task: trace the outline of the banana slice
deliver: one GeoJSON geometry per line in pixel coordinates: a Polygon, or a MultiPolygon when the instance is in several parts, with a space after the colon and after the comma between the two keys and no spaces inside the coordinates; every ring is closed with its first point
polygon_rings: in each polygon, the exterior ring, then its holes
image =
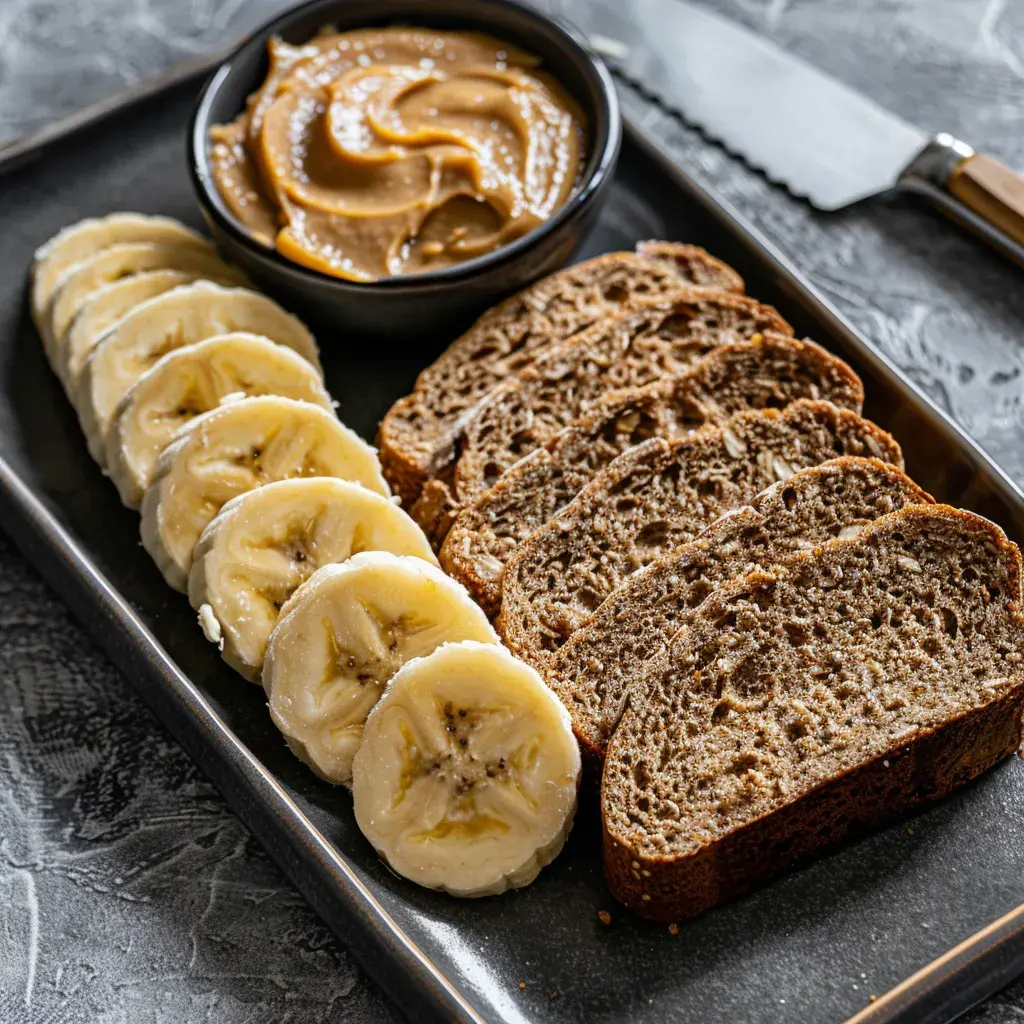
{"type": "Polygon", "coordinates": [[[498,644],[498,638],[486,616],[461,585],[421,558],[373,551],[357,554],[342,564],[322,567],[296,590],[284,607],[269,640],[262,675],[272,718],[295,753],[323,779],[336,784],[350,784],[353,758],[361,741],[364,722],[390,679],[408,660],[430,654],[442,643],[469,640],[498,644]]]}
{"type": "Polygon", "coordinates": [[[209,244],[196,232],[171,218],[146,216],[134,213],[116,213],[100,218],[89,218],[65,228],[36,251],[33,262],[30,304],[33,321],[43,337],[49,305],[62,279],[72,267],[103,249],[122,242],[149,241],[178,241],[213,251],[209,244]]]}
{"type": "Polygon", "coordinates": [[[168,352],[213,336],[237,331],[258,333],[294,349],[319,369],[315,342],[303,324],[265,296],[243,289],[228,289],[203,281],[172,290],[142,304],[118,321],[98,343],[84,364],[75,401],[92,456],[102,464],[106,439],[118,404],[136,380],[168,352]]]}
{"type": "Polygon", "coordinates": [[[192,421],[158,459],[142,503],[142,541],[172,587],[185,591],[195,545],[204,529],[229,500],[269,482],[308,476],[335,477],[357,483],[383,496],[390,496],[374,449],[322,408],[273,395],[234,401],[192,421]]]}
{"type": "Polygon", "coordinates": [[[112,246],[77,264],[62,279],[50,304],[48,316],[43,325],[51,350],[59,356],[63,337],[75,315],[90,296],[105,285],[141,272],[164,269],[192,272],[196,277],[228,285],[245,286],[249,283],[241,272],[225,263],[205,247],[199,247],[191,240],[187,242],[144,242],[122,243],[112,246]]]}
{"type": "Polygon", "coordinates": [[[461,896],[483,896],[528,884],[558,854],[570,829],[575,810],[581,758],[566,710],[536,672],[502,647],[467,641],[440,647],[429,656],[408,662],[393,678],[364,726],[363,741],[354,758],[352,789],[356,821],[366,837],[396,872],[419,884],[461,896]]]}
{"type": "Polygon", "coordinates": [[[131,508],[138,508],[159,455],[188,422],[218,407],[224,398],[274,394],[311,403],[333,411],[332,401],[317,370],[295,351],[260,336],[238,332],[219,336],[170,352],[138,379],[121,401],[107,437],[106,465],[124,503],[131,508]]]}
{"type": "Polygon", "coordinates": [[[305,476],[335,477],[360,484],[385,497],[390,495],[374,449],[322,408],[273,395],[233,401],[193,421],[159,457],[142,503],[142,541],[172,588],[186,590],[194,547],[203,531],[228,500],[269,482],[305,476]]]}
{"type": "Polygon", "coordinates": [[[351,482],[318,477],[286,480],[268,484],[231,500],[203,532],[195,549],[188,587],[189,598],[209,634],[219,635],[224,658],[248,679],[258,680],[268,639],[284,604],[298,586],[323,565],[341,562],[363,550],[382,550],[416,556],[436,564],[430,545],[415,522],[390,500],[351,482]]]}
{"type": "Polygon", "coordinates": [[[121,318],[137,305],[172,289],[201,279],[198,275],[172,270],[159,270],[139,274],[104,286],[90,296],[75,316],[64,336],[58,340],[55,358],[55,369],[62,381],[69,398],[75,395],[84,362],[102,336],[121,318]]]}

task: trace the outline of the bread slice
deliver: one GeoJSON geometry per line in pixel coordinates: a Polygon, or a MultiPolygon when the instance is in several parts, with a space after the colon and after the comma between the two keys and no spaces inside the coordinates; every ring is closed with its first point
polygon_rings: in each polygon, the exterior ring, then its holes
{"type": "Polygon", "coordinates": [[[556,652],[568,638],[630,574],[688,542],[720,514],[744,504],[769,485],[792,475],[795,471],[844,455],[871,455],[903,468],[899,445],[885,431],[856,414],[824,402],[800,399],[783,409],[739,413],[724,426],[671,442],[656,437],[622,454],[588,484],[570,504],[520,546],[508,562],[502,577],[501,609],[496,626],[511,650],[543,673],[550,673],[556,652]]]}
{"type": "Polygon", "coordinates": [[[942,505],[903,508],[869,525],[855,538],[834,540],[772,573],[754,572],[724,585],[709,598],[650,670],[641,693],[636,692],[609,746],[602,782],[605,872],[612,895],[645,916],[667,921],[692,916],[921,803],[944,796],[1018,749],[1022,738],[1024,627],[1020,606],[1021,554],[991,522],[942,505]]]}
{"type": "Polygon", "coordinates": [[[760,340],[716,347],[684,374],[607,396],[545,445],[511,466],[494,485],[458,515],[442,546],[439,559],[446,570],[465,585],[489,615],[496,615],[500,599],[500,574],[515,547],[566,505],[593,476],[622,452],[651,437],[681,437],[709,424],[721,424],[730,416],[745,409],[781,407],[800,397],[820,398],[859,413],[864,398],[861,382],[848,366],[813,343],[769,333],[760,340]]]}
{"type": "Polygon", "coordinates": [[[770,569],[838,536],[854,536],[863,525],[906,505],[933,503],[933,499],[896,467],[876,459],[845,456],[798,472],[760,493],[746,506],[724,514],[690,543],[630,576],[558,650],[549,682],[569,711],[582,748],[592,764],[599,764],[633,686],[642,678],[646,664],[665,650],[672,637],[687,624],[696,609],[717,586],[753,568],[770,569]]]}
{"type": "Polygon", "coordinates": [[[761,338],[769,331],[791,336],[793,331],[774,309],[743,296],[691,288],[681,290],[665,301],[645,305],[596,325],[538,357],[529,367],[496,386],[481,402],[464,427],[454,471],[453,496],[458,507],[471,503],[520,458],[541,446],[610,391],[643,385],[682,372],[708,351],[720,345],[761,338]]]}
{"type": "Polygon", "coordinates": [[[615,317],[607,318],[539,356],[530,366],[495,386],[466,420],[452,468],[426,483],[410,513],[438,547],[459,509],[474,500],[510,466],[541,445],[611,391],[637,386],[680,373],[714,347],[763,336],[767,330],[791,336],[793,331],[775,310],[742,296],[687,287],[658,302],[639,303],[615,317]]]}
{"type": "Polygon", "coordinates": [[[425,480],[441,471],[449,460],[462,418],[495,383],[529,364],[541,351],[604,317],[622,310],[632,299],[665,296],[683,286],[694,285],[741,294],[744,282],[733,270],[698,247],[661,242],[640,243],[635,253],[615,252],[573,266],[541,280],[488,311],[418,377],[414,392],[394,405],[381,424],[378,440],[385,475],[407,506],[416,499],[425,480]]]}

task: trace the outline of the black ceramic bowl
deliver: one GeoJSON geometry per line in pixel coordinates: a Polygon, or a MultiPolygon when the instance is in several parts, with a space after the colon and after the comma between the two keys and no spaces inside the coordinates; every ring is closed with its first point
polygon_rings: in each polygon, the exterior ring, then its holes
{"type": "Polygon", "coordinates": [[[189,161],[196,193],[220,249],[261,287],[313,322],[392,340],[428,335],[450,337],[478,314],[502,298],[566,263],[595,221],[609,188],[620,145],[621,123],[614,86],[606,69],[592,57],[576,34],[516,0],[311,0],[253,32],[211,77],[200,95],[188,132],[189,161]],[[587,122],[584,167],[577,190],[549,221],[512,243],[482,257],[439,271],[362,283],[339,279],[291,262],[249,236],[223,202],[213,182],[209,160],[209,132],[212,125],[229,122],[243,109],[246,97],[263,81],[267,70],[266,42],[274,34],[293,44],[306,41],[327,23],[342,30],[389,23],[485,32],[534,54],[581,108],[587,122]]]}

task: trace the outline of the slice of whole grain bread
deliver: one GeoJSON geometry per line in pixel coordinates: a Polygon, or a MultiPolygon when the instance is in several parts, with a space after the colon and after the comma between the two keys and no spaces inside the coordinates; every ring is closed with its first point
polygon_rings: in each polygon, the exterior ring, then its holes
{"type": "Polygon", "coordinates": [[[539,356],[531,365],[493,388],[466,422],[460,441],[451,490],[457,507],[471,503],[517,461],[545,443],[610,391],[639,386],[679,374],[714,347],[762,337],[769,331],[791,336],[793,331],[775,310],[744,296],[692,288],[679,290],[669,299],[642,306],[594,326],[539,356]]]}
{"type": "Polygon", "coordinates": [[[776,311],[743,296],[688,287],[656,302],[641,302],[616,316],[605,319],[539,356],[531,365],[492,388],[465,422],[454,461],[447,471],[427,483],[410,513],[438,547],[459,509],[479,495],[506,469],[581,415],[609,392],[642,385],[679,374],[715,347],[764,336],[766,330],[791,336],[792,330],[776,311]]]}
{"type": "Polygon", "coordinates": [[[803,468],[844,455],[874,456],[902,468],[902,457],[896,441],[880,428],[852,412],[824,402],[801,399],[780,410],[744,411],[723,425],[674,442],[655,437],[622,454],[596,476],[567,507],[518,547],[503,571],[498,631],[513,652],[546,675],[551,671],[557,651],[568,638],[630,574],[690,541],[718,516],[747,502],[763,489],[803,468]]]}
{"type": "Polygon", "coordinates": [[[633,686],[642,679],[646,665],[666,649],[671,638],[686,625],[696,609],[717,586],[755,568],[768,570],[836,537],[854,536],[863,525],[906,505],[933,503],[933,499],[896,467],[877,459],[845,456],[801,471],[757,494],[748,505],[727,513],[705,529],[695,540],[630,576],[559,649],[548,681],[568,709],[580,744],[592,764],[599,764],[633,686]]]}
{"type": "Polygon", "coordinates": [[[741,294],[743,280],[730,268],[698,247],[664,242],[641,243],[635,252],[610,253],[550,275],[490,310],[419,375],[413,392],[394,405],[380,425],[378,444],[386,478],[407,505],[415,501],[425,480],[442,471],[451,457],[462,419],[492,386],[529,364],[539,353],[610,314],[618,313],[633,300],[662,297],[690,284],[741,294]]]}
{"type": "Polygon", "coordinates": [[[625,450],[650,437],[681,438],[704,426],[719,424],[743,409],[778,408],[802,397],[823,399],[859,413],[864,398],[861,382],[847,365],[815,344],[768,332],[762,339],[714,348],[684,373],[638,388],[612,393],[594,404],[581,418],[555,435],[547,444],[511,466],[496,483],[459,514],[447,535],[439,556],[444,569],[463,583],[491,617],[499,610],[501,572],[513,549],[569,502],[595,474],[625,450]]]}
{"type": "Polygon", "coordinates": [[[941,797],[1019,749],[1022,735],[1024,624],[1020,608],[1021,555],[996,526],[975,515],[944,506],[914,505],[869,524],[856,538],[835,540],[770,573],[755,571],[716,589],[650,669],[611,739],[602,780],[605,873],[612,894],[651,919],[674,920],[694,915],[925,801],[941,797]]]}

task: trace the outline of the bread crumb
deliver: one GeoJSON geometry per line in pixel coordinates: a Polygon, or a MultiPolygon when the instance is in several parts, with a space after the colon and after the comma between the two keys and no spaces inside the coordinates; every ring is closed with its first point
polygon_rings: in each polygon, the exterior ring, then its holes
{"type": "Polygon", "coordinates": [[[877,996],[874,994],[870,994],[869,997],[869,1002],[874,1002],[877,1000],[877,996]]]}
{"type": "Polygon", "coordinates": [[[601,923],[606,926],[610,925],[611,921],[611,916],[609,912],[605,910],[599,910],[597,915],[601,923]]]}
{"type": "Polygon", "coordinates": [[[519,988],[522,990],[526,990],[526,981],[524,980],[520,980],[519,984],[519,988]]]}
{"type": "Polygon", "coordinates": [[[914,832],[912,827],[908,827],[906,831],[908,836],[913,836],[914,832]]]}
{"type": "Polygon", "coordinates": [[[668,925],[668,931],[674,936],[679,934],[679,927],[677,923],[673,922],[668,925]]]}

